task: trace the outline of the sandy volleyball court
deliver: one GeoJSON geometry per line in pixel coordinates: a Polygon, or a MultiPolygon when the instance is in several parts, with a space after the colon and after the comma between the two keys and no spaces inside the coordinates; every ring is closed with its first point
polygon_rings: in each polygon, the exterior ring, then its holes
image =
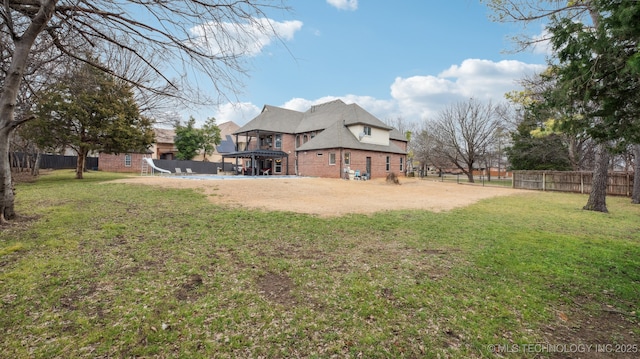
{"type": "Polygon", "coordinates": [[[422,209],[432,211],[443,211],[471,204],[485,198],[510,195],[525,192],[508,188],[472,186],[409,178],[400,178],[401,185],[388,184],[384,179],[365,181],[350,181],[338,179],[316,178],[277,178],[265,177],[234,179],[190,179],[171,177],[160,177],[142,176],[119,180],[114,182],[148,185],[170,188],[189,188],[200,189],[206,193],[212,202],[225,205],[268,210],[290,211],[325,216],[339,216],[350,213],[371,213],[388,210],[407,209],[422,209]]]}

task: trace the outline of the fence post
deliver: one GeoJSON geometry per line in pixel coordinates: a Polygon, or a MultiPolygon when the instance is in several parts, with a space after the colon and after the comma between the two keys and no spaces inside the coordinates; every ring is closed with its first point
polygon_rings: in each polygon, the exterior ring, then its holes
{"type": "Polygon", "coordinates": [[[544,171],[542,174],[542,190],[545,191],[546,189],[546,174],[544,171]]]}

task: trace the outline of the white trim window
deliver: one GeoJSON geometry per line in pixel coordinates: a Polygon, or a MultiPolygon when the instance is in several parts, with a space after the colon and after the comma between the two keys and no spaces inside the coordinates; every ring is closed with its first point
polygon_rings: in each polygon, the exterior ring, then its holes
{"type": "Polygon", "coordinates": [[[132,158],[131,154],[125,154],[124,159],[124,163],[125,167],[131,167],[132,165],[132,158]]]}
{"type": "Polygon", "coordinates": [[[273,147],[280,149],[282,148],[282,134],[275,134],[275,146],[273,147]]]}
{"type": "Polygon", "coordinates": [[[369,126],[364,126],[364,127],[363,131],[366,136],[371,136],[371,127],[369,126]]]}
{"type": "Polygon", "coordinates": [[[391,161],[390,160],[390,156],[386,156],[386,171],[389,172],[390,170],[390,165],[391,161]]]}
{"type": "Polygon", "coordinates": [[[335,165],[336,163],[336,153],[332,152],[330,153],[329,154],[329,165],[335,165]]]}
{"type": "Polygon", "coordinates": [[[348,166],[349,164],[350,166],[350,152],[345,152],[344,155],[344,164],[348,166]]]}
{"type": "Polygon", "coordinates": [[[403,172],[404,170],[404,158],[402,157],[400,157],[400,169],[399,167],[400,172],[403,172]]]}

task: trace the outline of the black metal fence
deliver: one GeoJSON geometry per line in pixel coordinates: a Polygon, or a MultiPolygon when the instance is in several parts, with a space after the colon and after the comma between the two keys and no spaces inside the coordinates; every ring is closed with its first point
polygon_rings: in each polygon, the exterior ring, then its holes
{"type": "MultiPolygon", "coordinates": [[[[39,168],[44,169],[75,169],[77,162],[77,156],[52,155],[50,154],[40,154],[40,163],[39,168]]],[[[27,154],[19,152],[14,152],[9,155],[10,164],[12,168],[17,168],[26,169],[31,167],[27,164],[34,162],[34,154],[27,154]]],[[[86,157],[85,168],[91,170],[98,170],[98,157],[86,157]]]]}

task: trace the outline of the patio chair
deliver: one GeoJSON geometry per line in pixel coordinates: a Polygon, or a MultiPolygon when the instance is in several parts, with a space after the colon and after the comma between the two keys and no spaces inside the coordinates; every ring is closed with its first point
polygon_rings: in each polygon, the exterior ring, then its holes
{"type": "Polygon", "coordinates": [[[186,168],[186,170],[187,174],[192,175],[196,173],[194,172],[193,172],[191,168],[186,168]]]}
{"type": "Polygon", "coordinates": [[[266,169],[262,170],[262,174],[265,175],[269,175],[270,171],[272,170],[269,168],[270,169],[266,169]]]}
{"type": "Polygon", "coordinates": [[[175,168],[175,174],[177,175],[181,175],[182,173],[181,169],[179,168],[175,168]]]}
{"type": "Polygon", "coordinates": [[[354,175],[354,179],[357,180],[361,180],[362,178],[359,170],[356,170],[354,175]]]}

